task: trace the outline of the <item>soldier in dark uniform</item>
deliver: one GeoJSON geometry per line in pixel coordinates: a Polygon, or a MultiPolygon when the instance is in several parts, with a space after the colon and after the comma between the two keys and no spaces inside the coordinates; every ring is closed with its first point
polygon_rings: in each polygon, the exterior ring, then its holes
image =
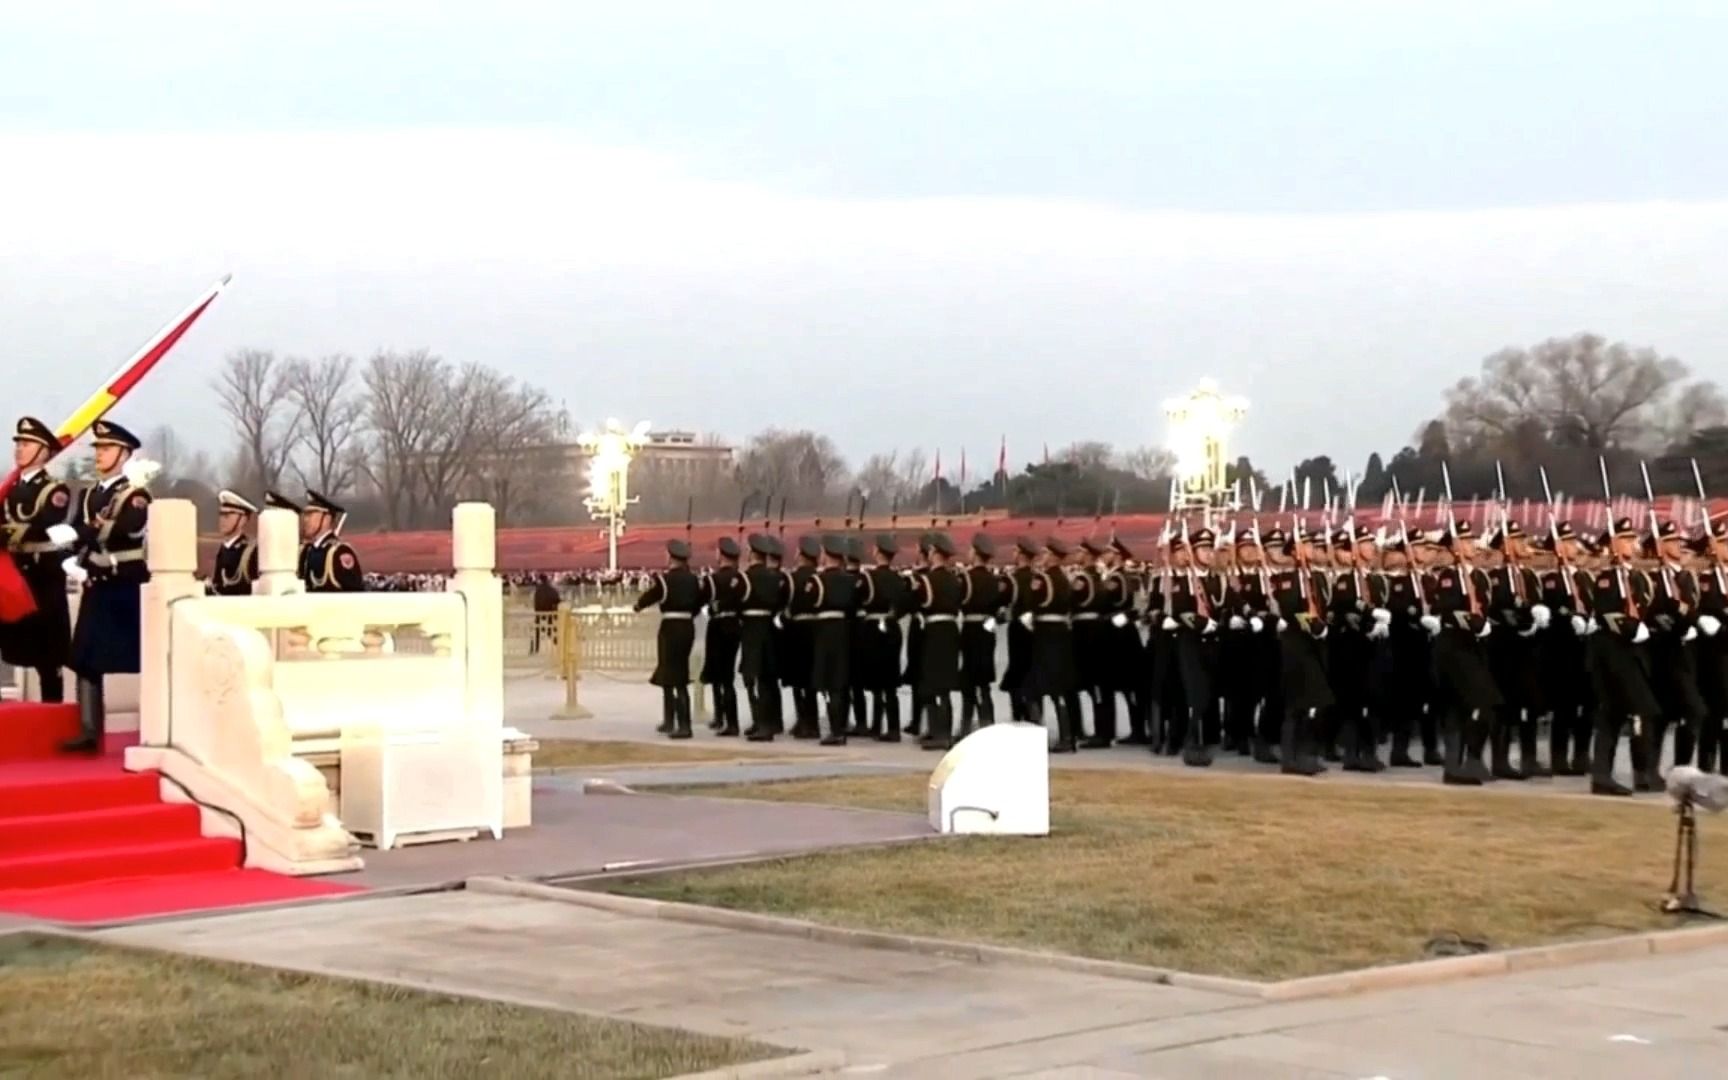
{"type": "Polygon", "coordinates": [[[1554,614],[1540,647],[1542,697],[1550,715],[1550,761],[1553,774],[1563,776],[1583,776],[1589,773],[1590,715],[1587,671],[1588,597],[1592,586],[1589,573],[1577,567],[1581,548],[1570,522],[1554,522],[1542,548],[1553,556],[1554,564],[1539,573],[1542,602],[1554,614]]]}
{"type": "Polygon", "coordinates": [[[905,578],[893,565],[898,543],[892,533],[881,533],[874,538],[874,564],[863,576],[860,602],[862,647],[859,654],[865,663],[856,680],[869,692],[873,707],[869,731],[879,742],[901,742],[899,699],[902,644],[901,619],[910,612],[913,600],[905,578]]]}
{"type": "Polygon", "coordinates": [[[655,574],[649,587],[636,600],[633,610],[640,612],[649,607],[660,608],[660,621],[657,633],[657,661],[650,682],[662,690],[663,720],[658,730],[674,739],[692,738],[692,716],[690,694],[690,657],[694,642],[694,620],[707,600],[703,580],[689,569],[690,547],[684,540],[673,539],[667,542],[669,568],[655,574]]]}
{"type": "Polygon", "coordinates": [[[1706,772],[1715,772],[1722,765],[1721,746],[1724,718],[1728,716],[1728,636],[1722,633],[1724,623],[1728,623],[1728,523],[1711,521],[1705,534],[1694,540],[1694,547],[1703,561],[1696,576],[1699,592],[1698,611],[1695,622],[1700,634],[1694,646],[1699,690],[1705,709],[1697,740],[1697,767],[1706,772]]]}
{"type": "Polygon", "coordinates": [[[34,601],[35,612],[16,622],[0,626],[0,657],[13,666],[36,670],[43,702],[64,702],[63,668],[69,658],[71,633],[65,571],[61,565],[65,557],[48,536],[50,527],[65,524],[72,509],[70,487],[52,477],[45,468],[60,446],[56,434],[37,418],[23,417],[16,423],[13,458],[18,475],[2,506],[6,547],[34,601]]]}
{"type": "Polygon", "coordinates": [[[1510,519],[1492,539],[1490,545],[1502,553],[1501,565],[1493,571],[1488,596],[1489,615],[1496,625],[1487,645],[1491,667],[1503,700],[1492,736],[1491,775],[1498,779],[1515,780],[1550,776],[1552,772],[1537,759],[1537,722],[1543,711],[1541,650],[1553,611],[1545,604],[1539,577],[1528,567],[1529,547],[1522,525],[1510,519]],[[1510,742],[1516,731],[1520,750],[1518,766],[1511,765],[1510,742]]]}
{"type": "Polygon", "coordinates": [[[127,464],[141,442],[120,424],[99,420],[92,428],[97,483],[82,493],[71,525],[53,528],[51,538],[75,551],[68,574],[83,581],[84,589],[72,642],[70,665],[78,678],[81,736],[62,747],[67,751],[100,753],[105,723],[104,678],[110,674],[137,674],[140,670],[140,589],[150,576],[145,559],[145,535],[151,496],[128,477],[127,464]]]}
{"type": "Polygon", "coordinates": [[[790,733],[797,739],[816,739],[821,736],[817,696],[811,680],[813,656],[813,622],[819,606],[818,563],[822,548],[819,538],[807,535],[799,538],[797,563],[789,574],[790,588],[787,612],[782,632],[781,675],[784,684],[791,689],[794,708],[794,724],[790,733]]]}
{"type": "MultiPolygon", "coordinates": [[[[1236,565],[1228,579],[1222,611],[1227,613],[1220,637],[1220,666],[1229,675],[1224,681],[1223,749],[1247,756],[1259,749],[1255,715],[1264,703],[1267,677],[1277,670],[1267,662],[1268,621],[1275,622],[1275,616],[1269,619],[1271,586],[1270,573],[1264,561],[1257,523],[1252,529],[1244,529],[1234,540],[1236,565]]],[[[1277,760],[1265,748],[1270,762],[1277,760]]]]}
{"type": "Polygon", "coordinates": [[[1421,620],[1426,611],[1425,572],[1418,567],[1416,551],[1426,540],[1421,532],[1401,532],[1398,538],[1387,543],[1382,552],[1383,607],[1392,616],[1386,628],[1386,672],[1383,690],[1375,699],[1391,742],[1388,764],[1394,768],[1416,768],[1426,764],[1442,764],[1437,735],[1426,709],[1432,677],[1428,633],[1421,620]],[[1412,742],[1421,737],[1426,761],[1412,755],[1412,742]]]}
{"type": "Polygon", "coordinates": [[[1096,565],[1097,555],[1108,549],[1101,543],[1087,537],[1081,541],[1073,555],[1073,565],[1068,568],[1073,614],[1071,624],[1077,687],[1069,702],[1069,709],[1077,729],[1083,729],[1082,698],[1091,704],[1091,736],[1081,736],[1079,746],[1084,749],[1109,748],[1114,742],[1116,727],[1114,694],[1106,691],[1110,658],[1107,652],[1108,611],[1112,599],[1105,595],[1096,565]]]}
{"type": "Polygon", "coordinates": [[[711,727],[718,735],[730,737],[740,735],[739,713],[736,689],[736,673],[741,641],[741,620],[747,588],[745,578],[738,565],[742,549],[735,537],[721,537],[717,544],[719,566],[706,576],[707,620],[704,635],[704,659],[700,680],[711,689],[715,714],[711,727]]]}
{"type": "Polygon", "coordinates": [[[1445,756],[1443,783],[1478,785],[1492,778],[1482,756],[1496,722],[1496,712],[1503,702],[1486,654],[1486,639],[1493,630],[1489,610],[1491,583],[1486,573],[1473,565],[1474,539],[1469,521],[1458,521],[1444,539],[1454,562],[1435,571],[1426,625],[1433,636],[1433,653],[1445,756]]]}
{"type": "Polygon", "coordinates": [[[752,562],[744,574],[745,587],[741,603],[740,668],[751,710],[751,726],[745,734],[750,741],[769,741],[784,730],[781,716],[782,700],[779,677],[776,622],[787,604],[786,577],[772,561],[778,543],[772,536],[757,534],[748,538],[752,562]]]}
{"type": "Polygon", "coordinates": [[[1105,603],[1105,640],[1107,657],[1102,692],[1112,698],[1120,693],[1128,718],[1128,735],[1120,740],[1123,745],[1146,746],[1150,743],[1148,735],[1148,705],[1142,693],[1144,650],[1134,608],[1140,582],[1126,569],[1133,552],[1118,538],[1112,537],[1101,559],[1102,566],[1098,584],[1105,603]]]}
{"type": "Polygon", "coordinates": [[[357,555],[352,547],[338,535],[345,512],[342,507],[315,491],[308,491],[300,513],[301,530],[303,541],[301,575],[307,591],[315,593],[355,592],[364,590],[364,577],[357,555]]]}
{"type": "MultiPolygon", "coordinates": [[[[1007,631],[1007,661],[999,687],[1009,696],[1011,719],[1017,722],[1033,722],[1028,696],[1024,689],[1026,678],[1031,666],[1033,629],[1021,618],[1009,617],[1007,631]]],[[[1035,573],[1034,561],[1040,553],[1037,543],[1026,536],[1016,539],[1015,565],[1003,580],[1003,608],[1012,615],[1023,612],[1022,598],[1027,596],[1031,581],[1035,573]]]]}
{"type": "Polygon", "coordinates": [[[1031,657],[1024,685],[1031,722],[1040,723],[1043,702],[1048,699],[1055,713],[1058,729],[1050,752],[1073,753],[1077,748],[1075,724],[1069,705],[1077,683],[1071,624],[1072,605],[1070,584],[1062,564],[1071,552],[1067,544],[1057,538],[1050,538],[1024,591],[1018,594],[1016,618],[1032,632],[1031,657]]]}
{"type": "Polygon", "coordinates": [[[212,595],[251,595],[253,583],[259,575],[257,547],[247,530],[258,511],[257,506],[235,492],[224,490],[218,494],[218,531],[222,539],[216,553],[211,579],[207,586],[207,592],[212,595]]]}
{"type": "Polygon", "coordinates": [[[1706,709],[1698,688],[1695,644],[1700,635],[1695,623],[1700,596],[1697,578],[1684,564],[1686,541],[1672,520],[1659,523],[1657,535],[1648,542],[1655,564],[1649,575],[1654,594],[1647,613],[1652,628],[1649,649],[1652,686],[1660,711],[1651,728],[1652,771],[1659,768],[1667,730],[1674,728],[1674,764],[1691,764],[1696,749],[1697,734],[1706,709]]]}
{"type": "Polygon", "coordinates": [[[1274,598],[1279,615],[1280,673],[1279,702],[1282,708],[1279,758],[1282,773],[1315,777],[1327,770],[1319,759],[1317,722],[1321,712],[1335,704],[1328,677],[1326,648],[1328,595],[1326,575],[1311,567],[1313,549],[1306,534],[1294,533],[1287,538],[1280,537],[1292,566],[1274,575],[1274,598]]]}
{"type": "Polygon", "coordinates": [[[845,746],[849,729],[847,719],[850,700],[851,621],[857,600],[856,577],[844,566],[847,544],[845,536],[829,535],[822,538],[820,567],[813,581],[816,591],[814,610],[810,621],[811,659],[810,689],[825,698],[828,734],[821,739],[822,746],[845,746]]]}
{"type": "Polygon", "coordinates": [[[972,731],[975,723],[980,727],[993,725],[995,719],[993,689],[995,680],[996,616],[1003,606],[1001,578],[989,564],[995,553],[994,543],[987,534],[978,533],[971,540],[975,561],[963,574],[961,645],[961,676],[962,710],[959,734],[962,738],[972,731]]]}
{"type": "Polygon", "coordinates": [[[1597,699],[1595,737],[1591,760],[1591,793],[1621,797],[1632,792],[1612,778],[1621,728],[1630,727],[1629,752],[1636,790],[1649,791],[1660,789],[1659,771],[1650,749],[1650,726],[1660,709],[1651,685],[1646,647],[1652,635],[1645,620],[1655,593],[1649,577],[1632,564],[1640,536],[1630,518],[1619,518],[1602,541],[1608,552],[1608,564],[1596,571],[1590,598],[1594,629],[1589,633],[1590,663],[1597,699]]]}
{"type": "Polygon", "coordinates": [[[1341,758],[1345,771],[1380,772],[1384,767],[1378,756],[1379,734],[1376,715],[1370,708],[1370,680],[1373,674],[1374,647],[1383,626],[1390,626],[1390,612],[1382,609],[1369,584],[1369,573],[1360,558],[1354,525],[1333,532],[1331,548],[1335,569],[1329,582],[1327,671],[1334,700],[1330,724],[1342,749],[1341,758]]]}
{"type": "Polygon", "coordinates": [[[1217,581],[1206,567],[1197,565],[1203,551],[1208,560],[1217,540],[1209,528],[1200,528],[1187,537],[1173,536],[1170,542],[1171,567],[1166,573],[1161,617],[1157,625],[1160,700],[1168,741],[1166,753],[1175,753],[1178,746],[1185,765],[1208,768],[1214,759],[1205,727],[1213,699],[1209,651],[1218,626],[1214,616],[1222,602],[1217,581]]]}
{"type": "Polygon", "coordinates": [[[906,661],[902,680],[910,692],[910,712],[905,728],[907,735],[920,736],[923,730],[924,701],[917,691],[923,659],[922,641],[924,628],[923,619],[917,607],[923,594],[922,578],[930,566],[930,533],[924,533],[919,537],[916,563],[903,573],[912,601],[912,610],[906,633],[906,661]]]}
{"type": "Polygon", "coordinates": [[[870,706],[869,672],[872,661],[870,650],[874,644],[867,634],[875,629],[866,624],[864,610],[868,589],[863,563],[865,558],[865,542],[860,534],[848,534],[845,538],[845,568],[854,580],[854,591],[857,598],[848,622],[849,673],[849,703],[850,737],[870,738],[875,734],[871,719],[870,706]]]}
{"type": "Polygon", "coordinates": [[[953,745],[953,693],[961,688],[960,661],[960,622],[964,585],[950,563],[956,551],[953,541],[944,534],[938,533],[930,537],[930,568],[919,578],[918,610],[923,620],[917,690],[930,719],[929,733],[919,741],[922,749],[945,750],[953,745]]]}

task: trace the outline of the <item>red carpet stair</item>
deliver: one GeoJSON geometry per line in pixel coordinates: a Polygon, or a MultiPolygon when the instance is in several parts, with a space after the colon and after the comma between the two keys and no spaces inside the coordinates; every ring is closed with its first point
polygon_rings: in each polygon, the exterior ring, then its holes
{"type": "Polygon", "coordinates": [[[9,703],[0,705],[0,912],[72,922],[107,922],[160,914],[320,897],[357,891],[353,887],[241,868],[243,853],[239,840],[202,836],[200,810],[193,804],[163,802],[157,773],[125,773],[122,762],[126,737],[110,737],[103,756],[60,756],[57,744],[77,733],[76,707],[9,703]]]}

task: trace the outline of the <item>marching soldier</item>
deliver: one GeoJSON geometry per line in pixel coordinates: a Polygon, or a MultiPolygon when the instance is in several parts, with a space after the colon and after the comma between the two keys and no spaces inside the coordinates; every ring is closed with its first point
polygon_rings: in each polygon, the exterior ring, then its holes
{"type": "Polygon", "coordinates": [[[663,719],[658,731],[674,739],[690,739],[693,733],[690,694],[690,656],[694,643],[694,618],[707,600],[702,580],[689,569],[690,547],[684,540],[672,539],[666,545],[669,561],[668,569],[655,574],[649,587],[635,600],[634,609],[638,613],[649,607],[659,607],[661,616],[656,639],[656,665],[650,683],[662,689],[663,719]]]}
{"type": "Polygon", "coordinates": [[[1485,572],[1473,565],[1474,539],[1469,521],[1455,522],[1445,541],[1454,561],[1435,572],[1430,613],[1424,621],[1434,639],[1433,654],[1445,752],[1443,783],[1478,786],[1492,777],[1481,756],[1496,723],[1496,712],[1504,701],[1493,679],[1485,649],[1492,627],[1488,614],[1490,583],[1485,572]]]}
{"type": "Polygon", "coordinates": [[[212,595],[250,595],[259,573],[257,547],[247,530],[259,508],[233,491],[223,490],[218,495],[218,530],[222,540],[216,552],[212,575],[207,591],[212,595]]]}
{"type": "Polygon", "coordinates": [[[1193,767],[1209,767],[1213,759],[1205,727],[1212,700],[1209,651],[1217,625],[1214,616],[1222,599],[1208,569],[1216,538],[1209,528],[1201,528],[1188,537],[1173,536],[1170,541],[1171,566],[1163,579],[1162,615],[1157,625],[1160,698],[1168,743],[1166,753],[1174,753],[1179,745],[1184,764],[1193,767]]]}
{"type": "Polygon", "coordinates": [[[1696,624],[1699,594],[1697,578],[1682,562],[1687,543],[1672,520],[1661,522],[1649,544],[1656,563],[1650,575],[1653,595],[1647,614],[1653,629],[1649,644],[1651,679],[1660,713],[1651,727],[1651,771],[1659,770],[1667,729],[1674,726],[1674,764],[1691,764],[1696,747],[1697,734],[1706,709],[1699,692],[1694,647],[1699,634],[1696,624]]]}
{"type": "Polygon", "coordinates": [[[1024,612],[1023,599],[1029,595],[1031,581],[1036,572],[1034,563],[1040,552],[1035,542],[1023,536],[1016,540],[1014,568],[1004,578],[1003,609],[1010,613],[1007,630],[1007,660],[999,688],[1009,696],[1012,721],[1033,722],[1028,695],[1024,689],[1027,675],[1031,667],[1033,630],[1028,622],[1014,616],[1024,612]]]}
{"type": "Polygon", "coordinates": [[[58,545],[72,548],[76,554],[64,563],[68,578],[84,586],[73,636],[70,665],[78,679],[81,735],[62,747],[71,752],[101,753],[105,724],[104,678],[110,674],[137,674],[140,670],[140,589],[149,576],[144,540],[151,497],[143,486],[153,468],[130,461],[141,442],[117,422],[99,421],[92,428],[97,483],[83,491],[72,524],[52,526],[49,537],[58,545]]]}
{"type": "Polygon", "coordinates": [[[893,743],[902,741],[899,703],[902,643],[901,618],[911,611],[913,600],[906,578],[892,565],[899,546],[893,533],[880,533],[874,540],[874,564],[864,575],[862,589],[862,655],[865,661],[859,682],[870,694],[874,710],[870,722],[870,733],[879,741],[893,743]]]}
{"type": "Polygon", "coordinates": [[[1698,732],[1697,767],[1712,773],[1723,763],[1720,756],[1724,717],[1728,717],[1728,636],[1721,633],[1728,614],[1728,523],[1711,520],[1705,533],[1693,542],[1702,559],[1702,567],[1697,575],[1699,602],[1696,625],[1701,635],[1694,645],[1699,689],[1706,709],[1698,732]]]}
{"type": "Polygon", "coordinates": [[[861,534],[849,534],[845,537],[846,569],[853,579],[853,587],[856,598],[848,623],[849,661],[849,735],[864,738],[873,737],[870,715],[870,695],[867,673],[872,662],[870,650],[875,644],[867,635],[868,628],[864,618],[864,609],[868,591],[864,562],[866,545],[861,534]]]}
{"type": "Polygon", "coordinates": [[[930,565],[930,533],[925,533],[918,539],[917,558],[913,566],[903,572],[912,601],[911,617],[906,633],[906,659],[903,681],[910,691],[910,713],[905,728],[907,734],[917,737],[921,736],[923,731],[924,701],[917,689],[920,682],[923,659],[923,640],[924,624],[918,606],[924,590],[922,579],[930,565]]]}
{"type": "Polygon", "coordinates": [[[1276,670],[1269,659],[1265,644],[1270,640],[1275,648],[1276,638],[1267,633],[1271,585],[1261,546],[1258,523],[1235,536],[1235,569],[1229,576],[1222,608],[1227,614],[1220,642],[1220,664],[1229,677],[1224,681],[1223,749],[1276,764],[1276,759],[1256,731],[1256,713],[1265,699],[1267,676],[1276,670]]]}
{"type": "Polygon", "coordinates": [[[790,734],[796,739],[816,739],[821,736],[816,693],[811,682],[813,635],[811,626],[819,606],[818,561],[823,547],[817,537],[807,535],[799,538],[797,564],[789,575],[789,593],[786,621],[782,631],[781,676],[785,685],[791,689],[794,708],[794,724],[790,734]]]}
{"type": "Polygon", "coordinates": [[[1494,571],[1489,592],[1489,610],[1497,629],[1487,643],[1489,660],[1503,700],[1493,734],[1491,775],[1498,779],[1515,780],[1551,776],[1551,770],[1540,763],[1537,752],[1537,718],[1543,713],[1541,651],[1553,611],[1545,604],[1539,577],[1525,565],[1529,554],[1526,535],[1520,523],[1510,519],[1489,543],[1502,554],[1501,566],[1494,571]],[[1510,761],[1510,743],[1514,730],[1519,736],[1519,764],[1515,768],[1510,761]]]}
{"type": "Polygon", "coordinates": [[[1140,690],[1144,651],[1134,609],[1140,583],[1125,569],[1133,553],[1120,539],[1112,537],[1102,559],[1099,588],[1105,599],[1107,626],[1104,632],[1108,658],[1102,692],[1111,697],[1121,693],[1128,716],[1129,735],[1120,740],[1123,745],[1148,746],[1148,704],[1140,690]]]}
{"type": "Polygon", "coordinates": [[[1077,682],[1071,625],[1072,604],[1069,581],[1061,566],[1071,552],[1067,544],[1054,536],[1046,542],[1044,551],[1024,590],[1016,595],[1016,618],[1031,631],[1031,656],[1023,687],[1030,722],[1041,723],[1042,704],[1047,698],[1055,712],[1057,724],[1056,739],[1050,752],[1071,754],[1077,750],[1075,721],[1069,707],[1077,682]]]}
{"type": "Polygon", "coordinates": [[[1278,700],[1282,708],[1279,758],[1282,773],[1315,777],[1327,770],[1319,759],[1317,722],[1320,712],[1335,704],[1328,680],[1325,638],[1328,632],[1325,615],[1327,604],[1326,576],[1310,567],[1314,549],[1306,535],[1295,531],[1287,538],[1278,536],[1292,565],[1273,577],[1274,600],[1277,606],[1281,672],[1278,700]]]}
{"type": "Polygon", "coordinates": [[[71,632],[63,558],[48,532],[53,526],[66,524],[72,503],[70,487],[50,476],[46,467],[61,445],[54,432],[35,417],[23,417],[17,422],[14,440],[14,460],[18,475],[2,506],[6,546],[34,602],[35,612],[16,622],[0,626],[0,657],[15,667],[33,669],[37,674],[42,702],[64,702],[64,667],[69,659],[71,632]]]}
{"type": "Polygon", "coordinates": [[[1631,564],[1640,536],[1630,518],[1619,518],[1603,538],[1608,563],[1596,571],[1590,602],[1595,626],[1588,635],[1597,701],[1595,739],[1591,757],[1591,793],[1610,796],[1628,796],[1633,792],[1613,779],[1613,772],[1621,728],[1630,728],[1629,752],[1636,790],[1658,790],[1661,782],[1650,750],[1649,727],[1660,709],[1647,675],[1648,665],[1645,647],[1652,635],[1645,620],[1654,594],[1649,577],[1631,564]]]}
{"type": "Polygon", "coordinates": [[[1333,533],[1331,550],[1335,571],[1329,585],[1327,656],[1328,674],[1334,699],[1330,725],[1343,750],[1341,756],[1344,770],[1374,773],[1385,768],[1378,756],[1379,732],[1371,706],[1370,686],[1376,641],[1389,630],[1391,615],[1371,592],[1368,573],[1361,557],[1354,523],[1333,533]]]}
{"type": "Polygon", "coordinates": [[[994,543],[987,534],[977,533],[971,543],[976,562],[963,573],[961,645],[961,672],[962,716],[959,734],[962,738],[973,730],[974,723],[980,727],[993,725],[996,639],[994,619],[1003,606],[1000,575],[989,565],[995,553],[994,543]]]}
{"type": "Polygon", "coordinates": [[[716,545],[720,566],[706,576],[707,618],[704,641],[705,645],[701,681],[712,688],[715,714],[711,727],[720,736],[733,737],[740,734],[738,703],[735,680],[741,640],[741,618],[748,589],[745,577],[739,570],[741,547],[734,537],[721,537],[716,545]]]}
{"type": "Polygon", "coordinates": [[[936,533],[929,540],[930,567],[919,579],[918,609],[923,621],[917,691],[929,716],[929,733],[920,740],[921,748],[929,750],[948,750],[953,744],[952,694],[961,688],[960,665],[960,622],[964,585],[950,564],[956,552],[954,542],[946,534],[936,533]]]}
{"type": "Polygon", "coordinates": [[[1430,585],[1422,562],[1433,549],[1431,538],[1420,532],[1406,532],[1383,550],[1383,561],[1386,567],[1384,608],[1392,614],[1387,636],[1390,671],[1386,692],[1381,698],[1391,732],[1390,765],[1397,769],[1445,764],[1439,749],[1437,718],[1430,708],[1433,681],[1430,636],[1424,624],[1430,585]],[[1419,761],[1411,754],[1412,740],[1420,737],[1423,756],[1419,761]]]}
{"type": "Polygon", "coordinates": [[[823,746],[844,746],[848,735],[847,715],[850,701],[851,620],[856,600],[856,578],[844,565],[848,543],[844,536],[831,535],[822,538],[820,570],[811,580],[816,593],[810,621],[811,662],[810,692],[825,696],[828,734],[820,739],[823,746]]]}
{"type": "Polygon", "coordinates": [[[1589,688],[1587,678],[1590,574],[1577,566],[1583,549],[1570,522],[1553,522],[1543,549],[1552,555],[1554,564],[1541,572],[1541,600],[1555,615],[1544,635],[1540,653],[1542,665],[1542,696],[1550,714],[1550,768],[1558,776],[1583,776],[1589,774],[1590,732],[1589,688]]]}
{"type": "Polygon", "coordinates": [[[1077,728],[1083,728],[1081,698],[1091,702],[1092,734],[1081,739],[1079,745],[1085,749],[1108,748],[1113,744],[1116,730],[1114,694],[1108,691],[1110,656],[1107,650],[1108,611],[1113,599],[1105,594],[1096,564],[1097,557],[1108,548],[1088,537],[1081,541],[1073,557],[1075,561],[1069,572],[1073,613],[1071,625],[1078,691],[1070,700],[1069,709],[1077,728]]]}
{"type": "Polygon", "coordinates": [[[358,558],[352,546],[338,536],[341,520],[347,515],[342,507],[315,491],[307,491],[305,504],[299,509],[303,541],[301,575],[308,593],[356,592],[364,590],[364,578],[358,558]]]}
{"type": "Polygon", "coordinates": [[[788,600],[787,579],[777,565],[778,542],[773,536],[756,534],[747,538],[752,561],[744,575],[744,591],[741,599],[740,668],[750,706],[751,725],[744,735],[749,741],[770,741],[784,730],[781,712],[783,705],[779,679],[779,636],[775,626],[788,600]]]}

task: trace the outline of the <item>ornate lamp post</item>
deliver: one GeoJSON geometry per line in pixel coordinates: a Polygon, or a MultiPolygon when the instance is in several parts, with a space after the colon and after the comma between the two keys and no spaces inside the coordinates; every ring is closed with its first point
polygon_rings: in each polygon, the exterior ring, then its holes
{"type": "Polygon", "coordinates": [[[594,519],[604,521],[608,545],[608,570],[616,573],[618,539],[624,530],[627,507],[637,501],[628,494],[628,474],[630,463],[647,441],[649,422],[643,421],[627,432],[616,419],[608,419],[601,431],[580,434],[577,441],[588,455],[588,487],[584,505],[594,519]]]}
{"type": "Polygon", "coordinates": [[[1229,434],[1247,413],[1248,403],[1242,397],[1223,397],[1215,380],[1205,379],[1186,398],[1167,400],[1164,405],[1170,427],[1170,448],[1176,456],[1177,496],[1178,505],[1172,509],[1222,507],[1229,501],[1231,490],[1225,476],[1228,464],[1227,441],[1229,434]]]}

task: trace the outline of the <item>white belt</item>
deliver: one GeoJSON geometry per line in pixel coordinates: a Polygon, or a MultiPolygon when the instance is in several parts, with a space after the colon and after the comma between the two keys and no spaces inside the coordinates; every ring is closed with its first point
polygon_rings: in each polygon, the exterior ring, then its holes
{"type": "Polygon", "coordinates": [[[931,614],[923,616],[926,622],[934,622],[943,623],[956,621],[956,616],[949,614],[931,614]]]}
{"type": "Polygon", "coordinates": [[[745,610],[742,614],[747,617],[770,618],[776,613],[768,610],[752,609],[750,610],[745,610]]]}
{"type": "Polygon", "coordinates": [[[1065,615],[1037,615],[1033,617],[1035,622],[1053,623],[1069,623],[1069,617],[1065,615]]]}
{"type": "Polygon", "coordinates": [[[898,617],[892,613],[865,613],[864,617],[872,621],[885,622],[896,620],[898,617]]]}
{"type": "Polygon", "coordinates": [[[793,621],[810,621],[817,616],[813,613],[793,614],[791,617],[793,621]]]}
{"type": "Polygon", "coordinates": [[[971,613],[973,614],[965,614],[962,618],[964,622],[980,624],[989,620],[992,616],[985,614],[971,613]]]}
{"type": "Polygon", "coordinates": [[[814,614],[811,618],[822,620],[829,620],[842,619],[846,617],[848,613],[841,611],[825,611],[814,614]]]}
{"type": "Polygon", "coordinates": [[[145,557],[145,551],[135,549],[115,553],[103,552],[92,553],[89,557],[91,564],[96,567],[110,568],[123,563],[143,561],[145,557]]]}
{"type": "Polygon", "coordinates": [[[694,618],[694,614],[689,612],[671,612],[663,611],[661,614],[662,619],[690,620],[694,618]]]}
{"type": "Polygon", "coordinates": [[[1083,612],[1073,615],[1073,621],[1094,621],[1100,618],[1102,614],[1095,612],[1083,612]]]}

